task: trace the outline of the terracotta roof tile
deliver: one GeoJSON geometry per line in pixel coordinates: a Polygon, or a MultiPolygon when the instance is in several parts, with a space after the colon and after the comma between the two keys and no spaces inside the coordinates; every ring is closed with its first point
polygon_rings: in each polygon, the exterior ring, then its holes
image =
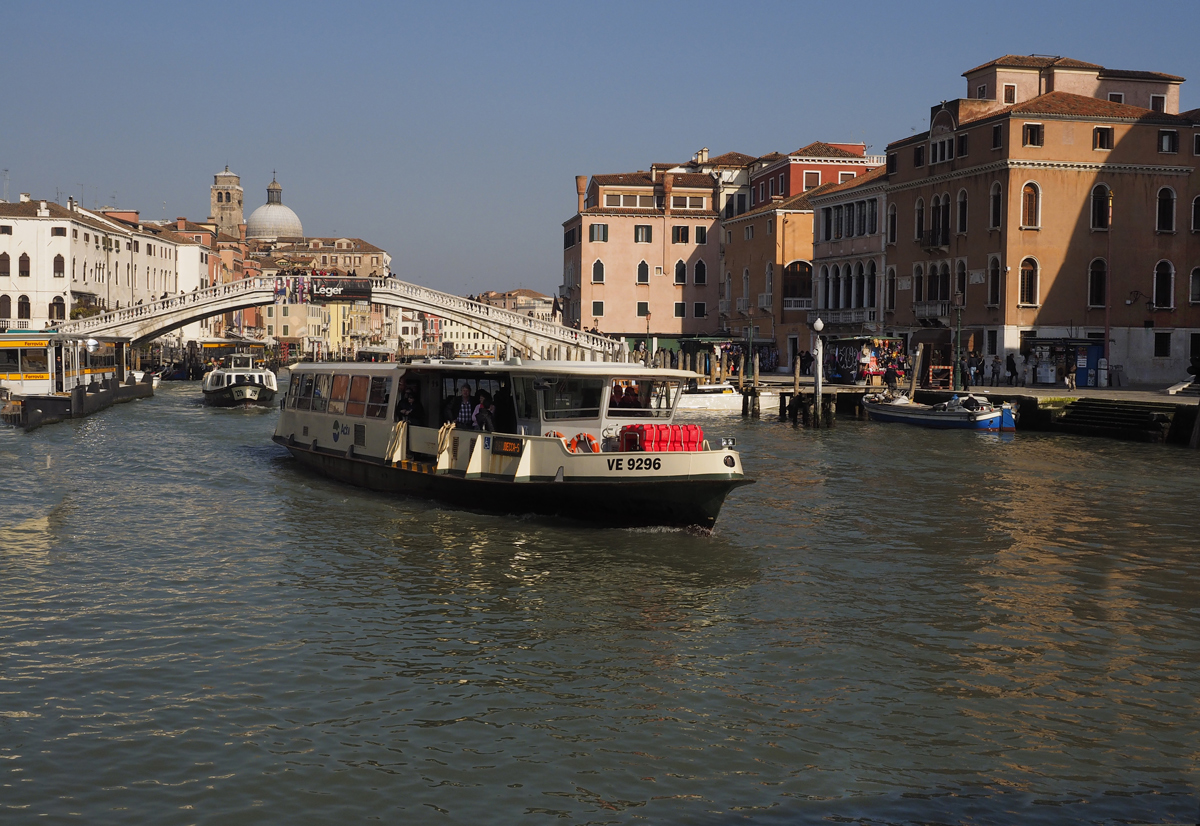
{"type": "Polygon", "coordinates": [[[1183,83],[1186,79],[1180,76],[1157,72],[1130,70],[1103,69],[1099,74],[1099,78],[1114,78],[1144,80],[1157,80],[1183,83]]]}
{"type": "MultiPolygon", "coordinates": [[[[651,179],[651,173],[639,171],[634,173],[622,173],[602,175],[592,175],[592,181],[601,186],[640,186],[651,187],[661,185],[663,177],[659,176],[657,181],[651,179]]],[[[673,186],[679,188],[694,188],[711,189],[713,185],[713,178],[705,173],[668,173],[673,175],[673,186]]]]}
{"type": "Polygon", "coordinates": [[[1017,55],[1006,55],[964,72],[962,76],[965,77],[983,69],[996,66],[1011,68],[1045,69],[1053,66],[1063,68],[1092,69],[1099,70],[1104,68],[1099,65],[1064,57],[1031,55],[1027,56],[1017,55]]]}
{"type": "Polygon", "coordinates": [[[833,146],[823,142],[817,141],[790,153],[791,156],[846,158],[860,159],[864,158],[864,155],[856,154],[833,146]]]}
{"type": "Polygon", "coordinates": [[[732,220],[738,220],[748,217],[752,217],[778,210],[804,211],[813,209],[810,198],[825,194],[839,185],[831,182],[819,186],[805,192],[776,201],[772,201],[758,206],[736,217],[732,220]]]}
{"type": "Polygon", "coordinates": [[[1000,111],[1022,115],[1056,115],[1097,118],[1107,118],[1133,120],[1156,123],[1179,123],[1187,120],[1179,116],[1162,113],[1140,107],[1065,92],[1055,91],[1028,100],[1000,111]]]}
{"type": "Polygon", "coordinates": [[[835,184],[829,184],[831,188],[820,193],[823,195],[843,192],[867,185],[887,176],[886,166],[878,166],[865,173],[847,181],[835,184]]]}
{"type": "MultiPolygon", "coordinates": [[[[83,209],[74,212],[54,202],[46,201],[50,219],[59,220],[72,220],[87,226],[107,232],[122,232],[122,229],[94,216],[89,212],[83,209]]],[[[0,217],[25,218],[36,218],[40,203],[40,199],[34,199],[28,202],[0,204],[0,217]]]]}
{"type": "Polygon", "coordinates": [[[742,167],[754,161],[755,157],[736,152],[729,152],[710,158],[706,165],[712,166],[742,167]]]}

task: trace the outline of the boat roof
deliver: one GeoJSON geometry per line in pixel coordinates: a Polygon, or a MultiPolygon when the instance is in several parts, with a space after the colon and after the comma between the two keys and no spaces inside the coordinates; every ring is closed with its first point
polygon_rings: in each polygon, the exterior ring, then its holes
{"type": "Polygon", "coordinates": [[[465,375],[503,372],[515,375],[528,375],[543,376],[549,374],[595,377],[630,378],[651,378],[687,380],[697,377],[696,373],[685,370],[649,367],[636,363],[539,360],[483,360],[429,359],[407,363],[331,362],[306,362],[293,365],[292,370],[329,370],[351,372],[432,371],[460,373],[465,375]]]}

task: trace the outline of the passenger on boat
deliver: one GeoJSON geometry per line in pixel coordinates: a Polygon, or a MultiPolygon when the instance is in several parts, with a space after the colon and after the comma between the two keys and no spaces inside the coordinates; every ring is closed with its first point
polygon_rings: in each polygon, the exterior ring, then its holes
{"type": "Polygon", "coordinates": [[[897,388],[898,374],[894,365],[889,364],[884,374],[884,382],[890,392],[895,393],[897,388]]]}
{"type": "Polygon", "coordinates": [[[642,406],[638,398],[637,387],[630,385],[625,388],[623,396],[619,404],[620,408],[641,409],[642,406]]]}
{"type": "Polygon", "coordinates": [[[475,404],[472,398],[469,385],[465,382],[460,388],[460,393],[459,397],[451,399],[445,412],[447,421],[455,423],[459,429],[472,429],[475,404]]]}
{"type": "Polygon", "coordinates": [[[513,397],[507,383],[502,383],[496,394],[494,402],[494,415],[495,429],[502,433],[516,433],[518,428],[518,421],[513,397]]]}
{"type": "Polygon", "coordinates": [[[494,419],[495,407],[489,393],[481,389],[478,394],[478,403],[473,411],[472,418],[475,429],[486,431],[495,431],[494,419]]]}

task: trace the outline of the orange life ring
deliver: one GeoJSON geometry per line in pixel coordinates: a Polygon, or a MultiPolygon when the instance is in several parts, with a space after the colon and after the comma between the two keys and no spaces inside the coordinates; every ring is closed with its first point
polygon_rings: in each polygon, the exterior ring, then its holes
{"type": "Polygon", "coordinates": [[[600,453],[600,445],[593,435],[586,433],[580,433],[573,438],[568,445],[568,450],[574,453],[584,452],[587,453],[600,453]]]}

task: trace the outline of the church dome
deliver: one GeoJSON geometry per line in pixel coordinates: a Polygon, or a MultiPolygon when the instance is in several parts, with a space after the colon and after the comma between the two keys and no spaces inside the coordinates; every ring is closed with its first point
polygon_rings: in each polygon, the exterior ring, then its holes
{"type": "Polygon", "coordinates": [[[284,237],[303,237],[303,229],[299,218],[291,209],[282,204],[282,188],[274,178],[267,188],[267,203],[257,208],[247,220],[247,238],[265,239],[269,240],[284,237]]]}

